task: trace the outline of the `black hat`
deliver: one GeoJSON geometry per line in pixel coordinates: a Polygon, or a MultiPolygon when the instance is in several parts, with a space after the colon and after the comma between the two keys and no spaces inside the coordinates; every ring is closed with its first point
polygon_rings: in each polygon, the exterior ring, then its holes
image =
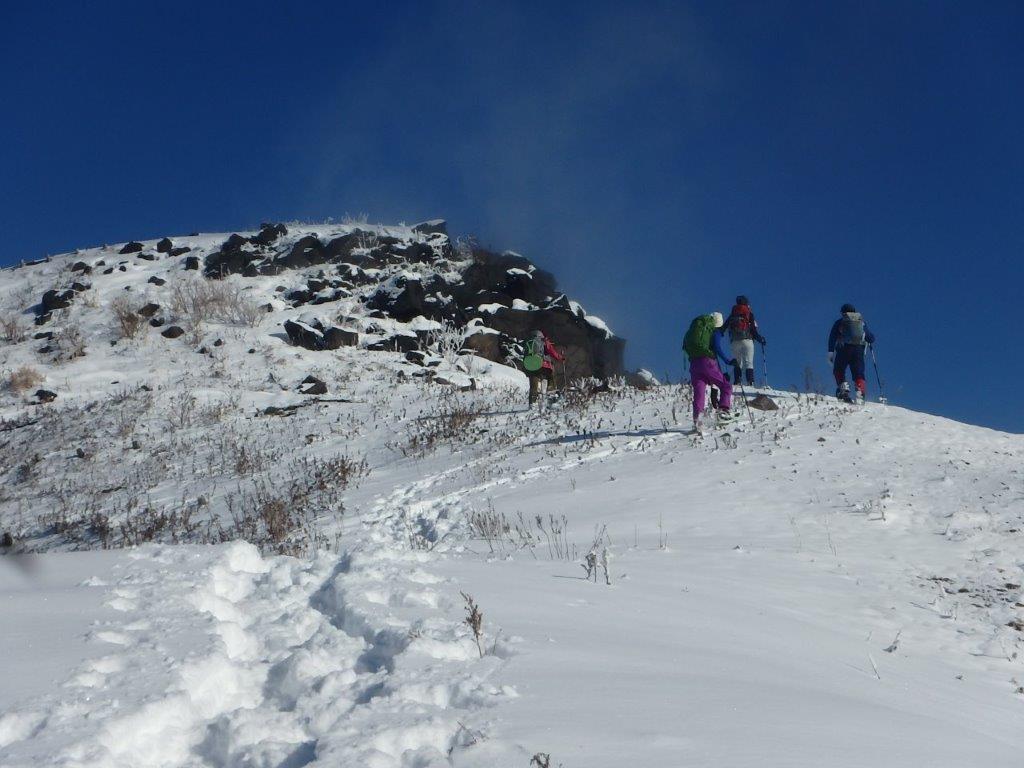
{"type": "Polygon", "coordinates": [[[854,313],[858,310],[850,303],[845,303],[841,308],[841,314],[850,313],[854,313]]]}
{"type": "Polygon", "coordinates": [[[737,305],[741,305],[746,306],[750,304],[746,296],[742,295],[738,295],[735,301],[737,305]]]}

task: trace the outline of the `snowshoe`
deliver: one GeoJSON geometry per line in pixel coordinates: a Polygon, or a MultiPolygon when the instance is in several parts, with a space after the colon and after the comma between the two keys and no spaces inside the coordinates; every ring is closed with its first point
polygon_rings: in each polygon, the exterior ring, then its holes
{"type": "Polygon", "coordinates": [[[850,394],[849,385],[845,383],[836,389],[836,396],[840,401],[852,404],[853,401],[850,394]]]}
{"type": "Polygon", "coordinates": [[[728,424],[738,419],[739,415],[737,411],[732,411],[720,410],[718,413],[717,423],[720,425],[728,424]]]}

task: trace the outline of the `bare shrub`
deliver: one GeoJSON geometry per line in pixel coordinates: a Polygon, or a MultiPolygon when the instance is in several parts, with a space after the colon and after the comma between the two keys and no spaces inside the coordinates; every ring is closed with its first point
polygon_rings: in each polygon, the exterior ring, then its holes
{"type": "Polygon", "coordinates": [[[454,364],[460,351],[463,347],[465,334],[463,329],[451,321],[444,320],[439,328],[429,333],[427,344],[435,348],[438,355],[451,364],[454,364]]]}
{"type": "Polygon", "coordinates": [[[435,450],[445,443],[456,444],[471,442],[480,432],[475,423],[483,413],[482,405],[461,399],[452,394],[447,394],[441,398],[437,412],[425,415],[414,421],[408,428],[408,438],[406,444],[400,447],[403,455],[423,456],[435,450]]]}
{"type": "Polygon", "coordinates": [[[25,341],[28,337],[28,329],[17,312],[9,312],[0,317],[0,339],[9,343],[19,343],[25,341]]]}
{"type": "Polygon", "coordinates": [[[460,592],[466,604],[466,616],[464,621],[470,628],[473,634],[478,650],[480,658],[483,658],[484,654],[482,643],[482,613],[479,608],[471,596],[464,592],[460,592]]]}
{"type": "Polygon", "coordinates": [[[76,325],[66,324],[54,330],[53,342],[56,349],[55,362],[67,362],[85,355],[86,346],[84,337],[76,325]]]}
{"type": "Polygon", "coordinates": [[[14,392],[20,394],[42,383],[44,379],[43,375],[36,369],[30,366],[22,366],[9,374],[6,384],[9,389],[14,392]]]}
{"type": "Polygon", "coordinates": [[[120,295],[111,300],[110,307],[122,338],[130,339],[135,338],[145,326],[145,321],[134,306],[130,298],[126,295],[120,295]]]}
{"type": "Polygon", "coordinates": [[[212,281],[200,278],[179,281],[172,288],[170,306],[177,316],[193,330],[208,322],[219,322],[231,325],[254,327],[265,314],[258,304],[246,295],[241,286],[229,281],[212,281]]]}

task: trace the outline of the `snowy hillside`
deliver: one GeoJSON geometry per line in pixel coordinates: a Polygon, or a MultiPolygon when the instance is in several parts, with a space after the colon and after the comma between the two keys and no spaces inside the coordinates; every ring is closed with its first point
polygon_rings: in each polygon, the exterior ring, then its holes
{"type": "MultiPolygon", "coordinates": [[[[486,326],[487,300],[469,316],[394,318],[395,304],[375,305],[395,272],[417,270],[421,286],[447,273],[458,286],[469,268],[454,252],[384,265],[372,284],[331,286],[340,265],[327,261],[266,274],[277,257],[261,255],[255,275],[201,278],[181,263],[192,251],[101,273],[116,259],[95,250],[2,274],[5,308],[36,301],[79,261],[91,266],[90,285],[30,332],[60,329],[53,340],[27,339],[2,345],[0,532],[12,534],[0,563],[1,653],[6,662],[0,694],[0,766],[476,766],[815,766],[1018,766],[1023,745],[1024,669],[1019,655],[1024,627],[1024,439],[873,403],[858,410],[825,398],[774,392],[779,411],[751,411],[727,431],[690,435],[688,387],[579,386],[543,414],[526,411],[523,374],[481,354],[457,354],[469,328],[486,326]],[[238,288],[218,305],[232,310],[271,305],[252,320],[208,312],[176,339],[160,330],[190,316],[171,283],[238,288]],[[122,335],[115,297],[157,304],[165,325],[122,335]],[[334,350],[300,345],[333,328],[358,336],[334,350]],[[417,337],[415,350],[373,349],[380,340],[417,337]],[[317,305],[309,281],[326,279],[330,300],[317,305]],[[45,378],[25,388],[10,375],[28,368],[45,378]]],[[[172,246],[202,250],[200,267],[224,251],[225,236],[174,240],[172,246]]],[[[390,246],[406,249],[435,235],[408,229],[390,246]]],[[[605,332],[571,306],[555,310],[564,319],[605,332]]],[[[290,227],[282,259],[309,233],[290,227]]],[[[320,231],[321,244],[345,235],[320,231]]]]}

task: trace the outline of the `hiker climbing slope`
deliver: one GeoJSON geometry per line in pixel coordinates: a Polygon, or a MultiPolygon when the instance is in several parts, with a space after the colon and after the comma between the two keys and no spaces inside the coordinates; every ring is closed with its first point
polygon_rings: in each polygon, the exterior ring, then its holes
{"type": "Polygon", "coordinates": [[[833,366],[833,372],[837,386],[836,397],[846,402],[852,402],[849,385],[846,379],[846,370],[849,369],[854,380],[858,402],[862,402],[866,396],[865,363],[865,348],[875,343],[875,338],[861,315],[852,304],[844,304],[841,308],[841,316],[833,325],[828,339],[829,361],[833,366]]]}
{"type": "Polygon", "coordinates": [[[738,385],[741,381],[741,377],[745,372],[747,385],[754,386],[754,366],[755,342],[765,345],[766,341],[760,333],[756,320],[746,297],[741,295],[736,297],[736,302],[725,324],[730,337],[732,356],[735,360],[733,368],[733,384],[738,385]]]}
{"type": "Polygon", "coordinates": [[[711,314],[699,316],[693,320],[684,338],[683,348],[689,358],[693,396],[693,418],[695,427],[700,428],[701,420],[706,403],[707,387],[712,386],[717,387],[721,393],[718,405],[718,419],[720,423],[731,421],[736,417],[731,410],[732,386],[719,367],[716,357],[725,365],[732,365],[735,361],[728,356],[724,348],[723,317],[719,311],[711,314]]]}
{"type": "Polygon", "coordinates": [[[546,399],[547,390],[553,382],[554,369],[552,360],[563,361],[564,357],[555,347],[553,343],[538,328],[524,344],[524,352],[523,365],[529,379],[529,403],[533,406],[543,395],[546,399]]]}

